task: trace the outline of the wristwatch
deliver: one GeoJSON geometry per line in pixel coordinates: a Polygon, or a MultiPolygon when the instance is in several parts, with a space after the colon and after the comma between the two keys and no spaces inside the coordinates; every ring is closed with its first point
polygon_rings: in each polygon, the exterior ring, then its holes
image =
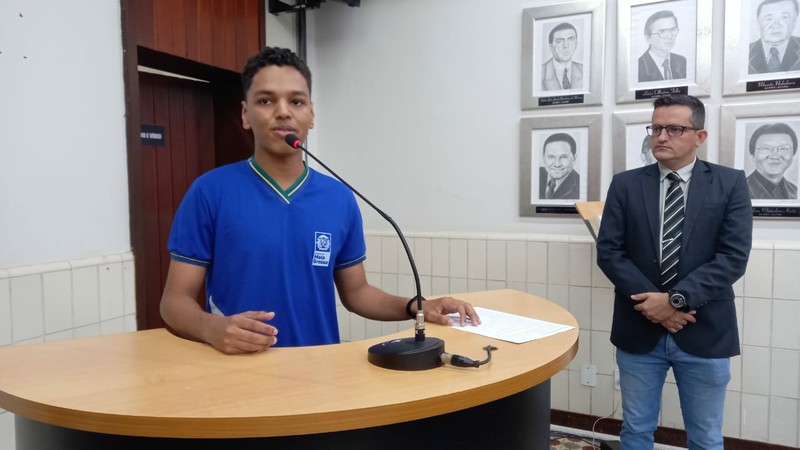
{"type": "Polygon", "coordinates": [[[675,290],[671,290],[668,292],[669,296],[669,303],[675,308],[679,310],[685,311],[688,307],[688,303],[685,296],[681,293],[675,290]]]}

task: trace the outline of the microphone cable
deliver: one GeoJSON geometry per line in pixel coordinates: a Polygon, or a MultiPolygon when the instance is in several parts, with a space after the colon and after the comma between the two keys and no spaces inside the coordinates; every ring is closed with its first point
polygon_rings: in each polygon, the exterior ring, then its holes
{"type": "Polygon", "coordinates": [[[461,355],[444,352],[439,356],[443,364],[448,364],[457,367],[470,367],[477,368],[491,361],[491,352],[499,348],[489,345],[482,348],[487,352],[487,356],[484,360],[476,361],[470,358],[461,355]]]}

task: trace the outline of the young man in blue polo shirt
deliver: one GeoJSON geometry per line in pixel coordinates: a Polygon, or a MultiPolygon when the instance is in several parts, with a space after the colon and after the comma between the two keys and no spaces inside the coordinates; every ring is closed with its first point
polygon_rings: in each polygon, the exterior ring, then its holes
{"type": "MultiPolygon", "coordinates": [[[[255,146],[252,158],[212,170],[198,178],[189,189],[176,214],[168,244],[171,262],[161,304],[161,316],[181,336],[205,342],[226,353],[260,352],[272,346],[322,345],[339,342],[334,284],[345,308],[369,319],[391,321],[408,319],[406,298],[391,295],[367,283],[363,263],[366,254],[361,217],[355,198],[345,185],[304,165],[301,151],[286,145],[285,135],[294,134],[304,141],[315,119],[310,95],[311,74],[304,62],[289,50],[267,47],[249,59],[242,74],[245,99],[242,103],[243,128],[253,131],[255,146]],[[202,310],[195,300],[206,282],[206,310],[202,310]]],[[[459,313],[463,325],[468,316],[476,325],[480,320],[470,304],[448,297],[423,302],[427,321],[449,325],[448,313],[459,313]]],[[[416,313],[416,305],[411,303],[411,312],[416,313]]]]}

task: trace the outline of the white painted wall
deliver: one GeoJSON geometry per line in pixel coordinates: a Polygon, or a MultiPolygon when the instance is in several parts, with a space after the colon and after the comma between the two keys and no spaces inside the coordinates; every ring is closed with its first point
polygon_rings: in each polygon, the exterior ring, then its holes
{"type": "Polygon", "coordinates": [[[0,4],[0,267],[37,263],[129,251],[130,243],[120,16],[120,2],[103,0],[75,0],[67,2],[39,0],[3,0],[0,4]]]}
{"type": "Polygon", "coordinates": [[[266,27],[266,34],[267,46],[287,48],[297,52],[298,44],[297,25],[298,23],[297,14],[291,13],[287,13],[279,15],[270,14],[267,9],[265,25],[266,27]]]}
{"type": "MultiPolygon", "coordinates": [[[[581,232],[583,225],[571,219],[535,220],[518,218],[518,143],[521,10],[517,2],[453,1],[394,1],[364,0],[358,9],[332,3],[311,14],[313,39],[312,68],[318,81],[315,96],[319,153],[358,189],[392,216],[404,230],[546,232],[550,230],[581,232]]],[[[383,228],[381,217],[364,210],[366,228],[383,228]]]]}
{"type": "MultiPolygon", "coordinates": [[[[317,126],[309,147],[394,218],[404,230],[557,233],[582,235],[586,231],[576,218],[518,218],[519,119],[523,117],[590,111],[603,113],[605,129],[609,130],[612,111],[645,109],[645,104],[614,105],[612,84],[605,82],[604,106],[541,111],[522,111],[519,106],[521,11],[537,2],[461,0],[364,0],[358,9],[332,1],[309,13],[309,60],[314,71],[317,126]]],[[[61,2],[7,0],[0,3],[0,231],[0,268],[126,251],[130,250],[119,4],[100,0],[61,2]]],[[[723,1],[715,0],[713,80],[716,86],[707,102],[711,130],[719,124],[718,106],[733,101],[720,95],[723,1]]],[[[756,239],[797,240],[797,221],[756,221],[756,239]]],[[[616,3],[608,2],[606,60],[614,61],[616,3]]],[[[603,133],[603,192],[610,179],[610,132],[603,133]]],[[[748,102],[798,98],[795,92],[747,97],[748,102]]],[[[285,46],[292,43],[291,19],[282,19],[284,28],[278,42],[285,46]]],[[[367,229],[387,227],[377,215],[364,211],[367,229]]],[[[709,158],[716,159],[719,138],[712,133],[709,143],[709,158]]],[[[615,66],[607,63],[604,78],[613,79],[615,66]]]]}
{"type": "MultiPolygon", "coordinates": [[[[576,218],[518,218],[519,119],[525,117],[596,112],[604,114],[604,130],[610,130],[612,112],[645,109],[647,104],[615,105],[613,83],[605,82],[604,106],[523,112],[519,106],[522,8],[556,2],[457,0],[363,0],[359,9],[331,1],[309,14],[309,60],[313,71],[317,129],[310,136],[309,147],[397,220],[410,237],[427,292],[438,293],[511,287],[542,295],[570,308],[590,335],[582,335],[582,354],[574,362],[596,362],[607,373],[608,286],[570,279],[594,268],[587,231],[576,218]]],[[[106,0],[1,0],[0,5],[0,346],[131,330],[135,315],[130,247],[119,3],[106,0]]],[[[797,333],[790,320],[797,316],[797,277],[791,276],[798,260],[798,221],[758,221],[756,225],[756,247],[745,280],[738,283],[740,327],[745,355],[733,360],[740,378],[734,385],[726,434],[746,439],[798,445],[797,333]]],[[[364,206],[370,256],[367,265],[371,283],[403,291],[410,277],[397,247],[392,252],[379,231],[389,227],[364,206]]],[[[797,92],[723,99],[721,95],[723,0],[714,0],[714,88],[708,99],[710,129],[719,129],[719,106],[732,103],[798,99],[797,92]]],[[[573,379],[574,370],[556,380],[555,407],[599,415],[613,397],[595,402],[573,379]]],[[[295,48],[293,18],[280,18],[267,34],[270,44],[295,48]]],[[[614,61],[616,2],[607,1],[606,61],[614,61]]],[[[13,448],[13,416],[0,410],[0,450],[13,448]]],[[[605,132],[603,142],[603,192],[610,181],[611,133],[605,132]]],[[[715,161],[719,137],[711,135],[708,154],[715,161]]],[[[605,65],[604,80],[614,80],[615,64],[605,65]]],[[[613,393],[609,383],[601,392],[613,393]]]]}
{"type": "MultiPolygon", "coordinates": [[[[607,1],[603,106],[521,110],[520,103],[522,9],[556,3],[552,1],[418,0],[363,0],[359,9],[330,1],[309,14],[309,59],[315,78],[316,132],[310,140],[311,147],[332,167],[395,219],[405,231],[456,231],[553,233],[586,236],[586,230],[577,218],[519,218],[519,124],[521,118],[583,113],[603,113],[601,191],[604,195],[611,178],[611,118],[614,112],[651,110],[649,102],[615,104],[617,1],[607,1]]],[[[712,96],[703,99],[708,108],[709,160],[717,161],[719,138],[719,106],[737,103],[798,99],[798,92],[722,98],[724,0],[714,0],[713,29],[712,96]]],[[[798,221],[757,220],[754,238],[768,240],[798,240],[798,221]]],[[[364,209],[366,229],[384,229],[382,218],[364,209]]]]}

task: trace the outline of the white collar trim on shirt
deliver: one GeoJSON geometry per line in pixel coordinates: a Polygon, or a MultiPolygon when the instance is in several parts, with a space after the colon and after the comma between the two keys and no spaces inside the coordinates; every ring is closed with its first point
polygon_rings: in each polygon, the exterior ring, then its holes
{"type": "Polygon", "coordinates": [[[658,161],[658,166],[660,173],[660,180],[662,183],[669,173],[675,172],[679,175],[684,183],[688,182],[691,176],[692,171],[697,161],[697,157],[695,157],[693,161],[689,164],[677,170],[672,170],[666,167],[659,162],[658,161]]]}

